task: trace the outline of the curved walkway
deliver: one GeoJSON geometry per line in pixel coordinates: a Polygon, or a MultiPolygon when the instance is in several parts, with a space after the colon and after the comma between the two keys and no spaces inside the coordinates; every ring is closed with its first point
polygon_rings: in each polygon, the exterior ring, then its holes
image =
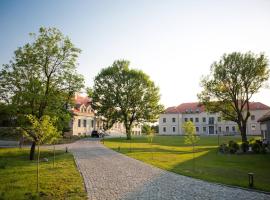
{"type": "Polygon", "coordinates": [[[89,199],[92,200],[106,200],[122,199],[126,200],[130,199],[151,200],[155,200],[159,199],[166,200],[185,199],[189,200],[198,199],[214,199],[212,200],[224,199],[263,200],[270,199],[270,195],[234,188],[219,185],[179,175],[165,171],[113,151],[105,147],[96,140],[91,140],[86,140],[78,141],[70,145],[70,149],[73,153],[78,167],[84,179],[89,199]]]}

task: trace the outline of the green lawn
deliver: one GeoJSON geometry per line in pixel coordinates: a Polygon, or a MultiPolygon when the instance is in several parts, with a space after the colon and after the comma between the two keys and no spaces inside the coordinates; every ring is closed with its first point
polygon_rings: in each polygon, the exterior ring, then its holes
{"type": "MultiPolygon", "coordinates": [[[[120,149],[120,152],[126,155],[150,164],[160,168],[180,174],[214,182],[246,187],[248,187],[248,177],[247,173],[251,172],[255,173],[254,182],[256,189],[270,191],[270,154],[230,155],[225,155],[217,153],[217,148],[218,140],[216,136],[201,137],[197,147],[197,151],[195,155],[195,170],[193,170],[193,160],[192,147],[184,144],[184,137],[180,136],[156,136],[153,140],[152,149],[146,137],[139,137],[133,138],[131,142],[127,141],[125,138],[113,138],[105,140],[105,146],[117,151],[120,149]]],[[[220,138],[220,143],[229,141],[230,140],[241,141],[239,137],[232,137],[224,136],[220,138]]]]}
{"type": "Polygon", "coordinates": [[[0,148],[0,200],[4,199],[17,200],[24,199],[44,199],[48,200],[57,199],[86,199],[86,193],[84,187],[82,178],[77,170],[73,157],[71,154],[60,151],[56,151],[56,159],[55,168],[53,168],[52,158],[53,154],[52,151],[46,150],[41,150],[41,158],[45,157],[49,159],[49,162],[41,162],[40,167],[40,198],[36,195],[36,161],[28,161],[29,153],[29,149],[7,148],[0,148]]]}

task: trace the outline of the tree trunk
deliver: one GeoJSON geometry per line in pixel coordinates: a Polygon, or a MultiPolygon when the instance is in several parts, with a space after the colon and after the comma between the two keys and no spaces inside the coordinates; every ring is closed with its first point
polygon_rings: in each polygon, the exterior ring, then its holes
{"type": "Polygon", "coordinates": [[[33,141],[31,146],[30,153],[30,160],[34,160],[35,150],[36,143],[37,142],[33,141]]]}
{"type": "Polygon", "coordinates": [[[38,145],[38,151],[37,164],[37,186],[36,184],[37,188],[36,187],[37,194],[39,191],[39,166],[40,152],[39,143],[38,145]]]}
{"type": "Polygon", "coordinates": [[[127,140],[131,140],[131,132],[130,127],[126,127],[126,130],[127,140]]]}
{"type": "Polygon", "coordinates": [[[55,166],[55,144],[53,147],[53,155],[54,153],[53,158],[53,169],[55,166]]]}
{"type": "Polygon", "coordinates": [[[247,140],[246,129],[246,123],[243,122],[242,125],[241,130],[240,128],[242,140],[243,144],[245,142],[246,144],[247,140]]]}

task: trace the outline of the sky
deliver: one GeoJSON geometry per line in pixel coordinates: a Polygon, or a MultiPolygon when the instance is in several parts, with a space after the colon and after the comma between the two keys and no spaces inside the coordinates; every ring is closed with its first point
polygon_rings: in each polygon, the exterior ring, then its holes
{"type": "MultiPolygon", "coordinates": [[[[140,69],[147,73],[160,89],[161,97],[161,102],[165,107],[178,105],[185,102],[198,102],[197,95],[201,90],[200,83],[202,76],[209,74],[211,64],[220,59],[223,54],[238,51],[243,53],[251,51],[257,54],[263,53],[270,59],[270,0],[191,0],[187,1],[175,0],[98,0],[92,1],[88,0],[48,0],[44,1],[38,0],[0,0],[0,65],[8,63],[13,56],[13,52],[19,47],[24,45],[30,39],[28,32],[38,32],[39,27],[57,27],[63,34],[68,36],[75,45],[82,50],[78,60],[78,72],[84,75],[86,86],[93,86],[93,79],[101,69],[110,66],[116,59],[125,59],[130,61],[132,68],[140,69]]],[[[259,93],[254,96],[252,100],[261,102],[270,105],[270,89],[261,89],[259,93]]]]}

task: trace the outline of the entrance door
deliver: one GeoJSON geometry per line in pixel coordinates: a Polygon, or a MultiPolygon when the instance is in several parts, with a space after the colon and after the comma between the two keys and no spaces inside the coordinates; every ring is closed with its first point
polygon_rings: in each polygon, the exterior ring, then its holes
{"type": "Polygon", "coordinates": [[[214,134],[214,126],[209,126],[209,134],[214,134]]]}

